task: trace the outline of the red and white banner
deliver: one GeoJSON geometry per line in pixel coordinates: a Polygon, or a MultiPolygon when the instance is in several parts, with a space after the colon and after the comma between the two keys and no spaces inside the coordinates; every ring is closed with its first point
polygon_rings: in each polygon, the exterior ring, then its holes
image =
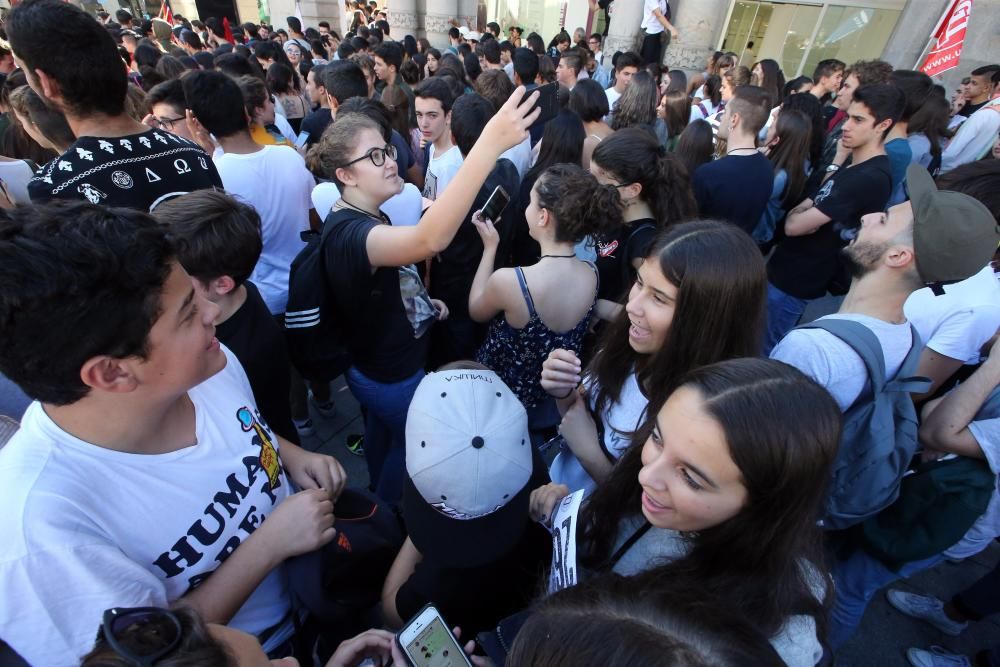
{"type": "Polygon", "coordinates": [[[935,41],[919,70],[930,76],[935,76],[958,66],[965,39],[969,19],[972,9],[973,0],[952,0],[950,7],[939,23],[932,37],[935,41]]]}

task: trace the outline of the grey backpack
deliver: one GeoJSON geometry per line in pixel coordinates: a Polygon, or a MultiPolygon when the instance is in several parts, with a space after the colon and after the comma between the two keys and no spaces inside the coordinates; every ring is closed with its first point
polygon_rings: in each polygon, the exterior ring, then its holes
{"type": "Polygon", "coordinates": [[[909,394],[926,392],[930,386],[930,379],[914,376],[923,346],[918,333],[911,325],[913,344],[895,377],[887,383],[884,358],[878,338],[865,325],[849,320],[828,318],[801,325],[798,329],[822,329],[841,340],[855,351],[865,364],[869,380],[868,387],[843,415],[843,428],[840,447],[835,460],[822,518],[826,530],[842,530],[873,516],[896,500],[901,480],[917,449],[917,413],[909,394]]]}

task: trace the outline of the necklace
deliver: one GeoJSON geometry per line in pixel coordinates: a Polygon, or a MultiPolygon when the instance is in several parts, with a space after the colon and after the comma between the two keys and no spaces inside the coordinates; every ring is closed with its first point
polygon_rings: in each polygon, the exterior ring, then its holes
{"type": "Polygon", "coordinates": [[[547,254],[541,255],[539,259],[550,258],[574,258],[576,257],[575,253],[573,254],[558,255],[552,254],[547,254]]]}
{"type": "Polygon", "coordinates": [[[376,215],[360,207],[354,205],[346,201],[342,196],[341,199],[336,202],[335,207],[340,208],[348,208],[359,212],[369,217],[384,223],[385,219],[384,215],[380,212],[376,215]]]}

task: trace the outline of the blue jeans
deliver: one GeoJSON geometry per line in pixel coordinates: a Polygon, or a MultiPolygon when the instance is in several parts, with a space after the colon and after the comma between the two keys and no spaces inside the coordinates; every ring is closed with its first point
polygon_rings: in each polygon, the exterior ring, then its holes
{"type": "Polygon", "coordinates": [[[766,357],[777,344],[791,329],[795,327],[807,304],[807,300],[789,295],[768,282],[767,289],[767,323],[763,353],[766,357]]]}
{"type": "Polygon", "coordinates": [[[404,380],[393,383],[380,383],[368,377],[352,366],[346,374],[346,381],[355,398],[365,409],[365,433],[364,448],[372,489],[381,498],[390,504],[398,504],[401,498],[405,475],[405,427],[408,408],[416,389],[424,375],[422,370],[404,380]]]}
{"type": "Polygon", "coordinates": [[[836,600],[831,611],[828,644],[834,652],[850,639],[859,625],[868,604],[878,590],[895,581],[905,578],[936,565],[946,559],[942,553],[923,560],[906,563],[897,571],[891,570],[878,560],[861,550],[856,550],[845,560],[834,561],[832,572],[835,584],[836,600]]]}

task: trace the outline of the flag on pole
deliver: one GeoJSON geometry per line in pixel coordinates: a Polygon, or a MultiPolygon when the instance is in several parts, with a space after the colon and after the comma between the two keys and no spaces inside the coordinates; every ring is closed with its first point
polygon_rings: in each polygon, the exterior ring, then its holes
{"type": "Polygon", "coordinates": [[[169,4],[169,0],[162,0],[161,7],[158,17],[159,18],[167,22],[172,26],[174,25],[174,19],[171,8],[169,4]]]}
{"type": "Polygon", "coordinates": [[[936,76],[958,66],[965,39],[967,26],[972,9],[973,0],[952,0],[951,5],[932,34],[934,45],[918,69],[929,76],[936,76]]]}
{"type": "Polygon", "coordinates": [[[302,17],[302,13],[300,5],[300,0],[295,0],[294,7],[294,15],[299,21],[300,25],[304,25],[302,17]]]}

